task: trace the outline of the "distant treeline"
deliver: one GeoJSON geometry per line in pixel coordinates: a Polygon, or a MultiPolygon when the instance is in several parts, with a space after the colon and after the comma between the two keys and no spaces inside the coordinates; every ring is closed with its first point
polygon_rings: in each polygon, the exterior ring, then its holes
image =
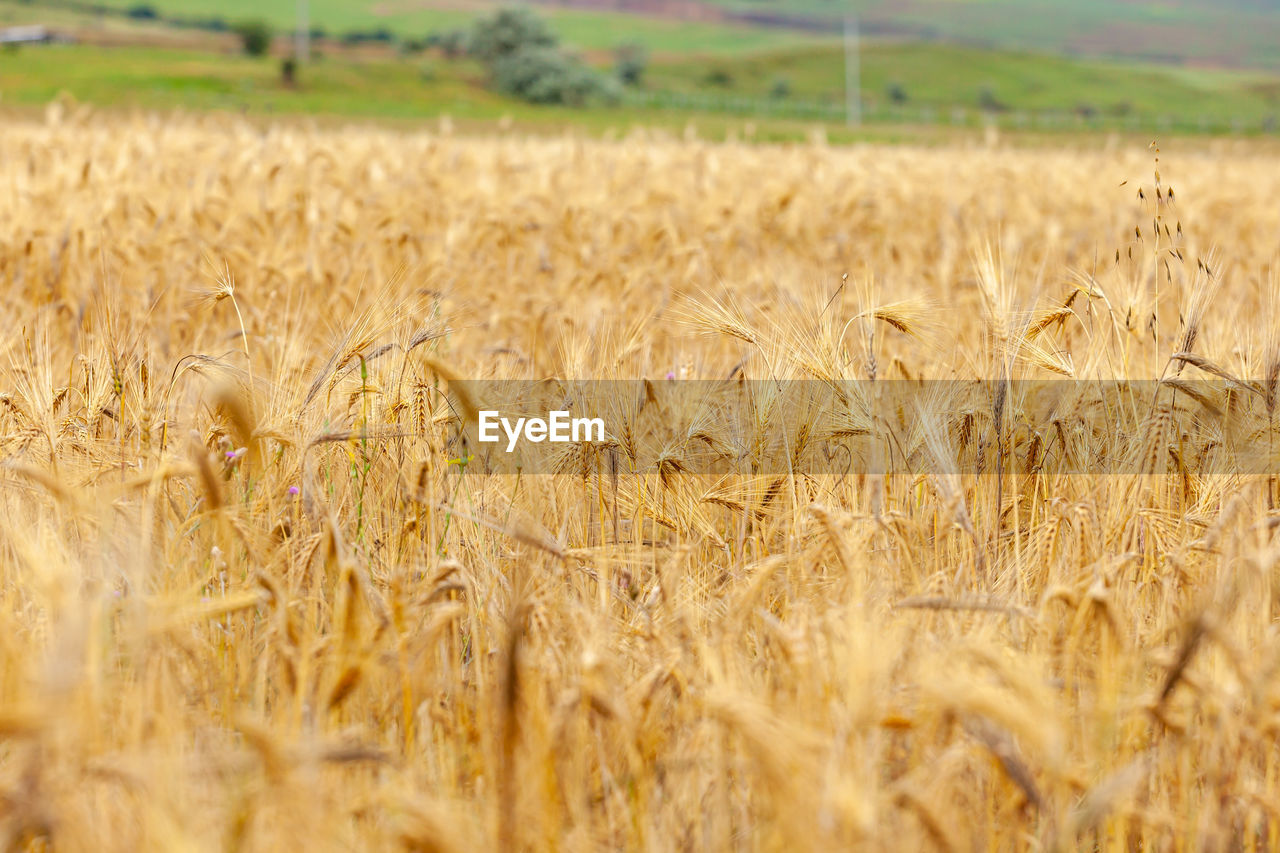
{"type": "MultiPolygon", "coordinates": [[[[139,21],[153,21],[177,28],[223,33],[233,32],[237,22],[218,15],[178,15],[162,13],[149,3],[142,2],[126,7],[110,6],[88,0],[40,0],[42,6],[59,8],[75,12],[131,19],[139,21]]],[[[322,26],[314,26],[309,29],[312,40],[333,38],[347,44],[372,43],[390,43],[396,40],[395,32],[385,27],[379,27],[367,30],[352,30],[333,35],[322,26]]],[[[35,5],[36,0],[18,0],[28,5],[35,5]]]]}
{"type": "MultiPolygon", "coordinates": [[[[83,13],[106,15],[145,21],[154,21],[178,28],[202,30],[213,32],[232,32],[236,22],[218,15],[177,15],[163,13],[145,0],[126,7],[110,6],[90,0],[17,0],[30,6],[38,2],[47,7],[55,7],[83,13]]],[[[841,19],[830,15],[802,14],[770,10],[716,10],[716,18],[724,22],[811,32],[839,32],[842,26],[841,19]]],[[[349,30],[338,34],[329,34],[323,26],[315,26],[310,29],[312,38],[335,38],[347,44],[396,41],[396,33],[385,27],[349,30]]],[[[554,5],[598,9],[598,4],[577,2],[573,0],[534,0],[542,5],[554,5]]],[[[649,6],[648,0],[642,0],[631,5],[625,2],[621,6],[623,11],[641,11],[649,6]]],[[[898,28],[872,27],[898,33],[898,28]]]]}

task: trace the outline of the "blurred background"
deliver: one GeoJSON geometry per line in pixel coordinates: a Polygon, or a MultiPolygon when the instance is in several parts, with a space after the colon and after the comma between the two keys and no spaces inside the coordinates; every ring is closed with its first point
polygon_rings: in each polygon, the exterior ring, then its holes
{"type": "Polygon", "coordinates": [[[35,110],[55,100],[125,109],[224,110],[255,116],[302,115],[325,119],[363,118],[410,123],[441,120],[449,126],[558,132],[568,127],[603,136],[642,126],[717,138],[803,139],[817,132],[826,138],[917,139],[996,130],[1029,136],[1097,133],[1265,137],[1277,133],[1280,99],[1280,6],[1272,0],[863,0],[567,0],[516,5],[477,0],[0,0],[0,110],[35,110]]]}

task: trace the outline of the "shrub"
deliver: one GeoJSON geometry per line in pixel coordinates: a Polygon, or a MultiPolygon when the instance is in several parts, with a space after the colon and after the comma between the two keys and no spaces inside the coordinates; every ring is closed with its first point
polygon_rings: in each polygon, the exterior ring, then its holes
{"type": "Polygon", "coordinates": [[[616,52],[616,71],[618,78],[623,85],[632,86],[637,86],[641,83],[648,64],[648,51],[644,46],[636,43],[629,43],[620,46],[616,52]]]}
{"type": "Polygon", "coordinates": [[[991,86],[984,86],[979,90],[978,99],[978,104],[981,109],[988,112],[1000,112],[1004,111],[1008,108],[1006,104],[999,100],[991,86]]]}
{"type": "Polygon", "coordinates": [[[494,85],[501,92],[533,103],[581,105],[594,97],[612,98],[615,94],[598,74],[575,59],[547,46],[537,46],[521,49],[504,55],[493,64],[494,85]]]}
{"type": "Polygon", "coordinates": [[[543,20],[527,10],[507,8],[478,21],[471,31],[467,43],[469,53],[485,62],[489,68],[491,83],[499,92],[537,104],[581,105],[590,99],[616,100],[618,94],[616,82],[597,73],[575,58],[558,49],[556,37],[543,20]]]}
{"type": "Polygon", "coordinates": [[[272,38],[272,31],[270,25],[262,20],[251,20],[242,22],[236,25],[235,32],[240,37],[244,52],[251,56],[262,56],[266,54],[270,46],[272,38]]]}
{"type": "Polygon", "coordinates": [[[707,72],[704,79],[707,84],[723,88],[730,88],[733,84],[733,76],[728,70],[722,67],[715,67],[707,72]]]}
{"type": "Polygon", "coordinates": [[[521,52],[532,50],[554,50],[558,43],[557,38],[544,21],[527,9],[517,8],[500,9],[492,16],[478,20],[471,31],[468,47],[470,53],[490,65],[521,52]]]}
{"type": "Polygon", "coordinates": [[[898,105],[904,105],[908,100],[908,96],[905,87],[900,83],[895,81],[888,84],[886,88],[886,95],[891,104],[898,105]]]}
{"type": "Polygon", "coordinates": [[[784,76],[781,76],[774,79],[770,88],[770,97],[775,99],[782,100],[789,98],[792,92],[792,85],[790,79],[784,76]]]}
{"type": "Polygon", "coordinates": [[[440,34],[437,45],[446,57],[451,59],[459,57],[468,52],[468,33],[461,29],[455,29],[440,34]]]}
{"type": "Polygon", "coordinates": [[[128,17],[139,20],[156,20],[159,16],[155,8],[148,4],[138,4],[129,8],[127,12],[128,17]]]}
{"type": "Polygon", "coordinates": [[[393,32],[384,26],[371,30],[354,30],[344,33],[341,39],[342,43],[348,45],[354,45],[368,43],[391,43],[395,37],[393,32]]]}

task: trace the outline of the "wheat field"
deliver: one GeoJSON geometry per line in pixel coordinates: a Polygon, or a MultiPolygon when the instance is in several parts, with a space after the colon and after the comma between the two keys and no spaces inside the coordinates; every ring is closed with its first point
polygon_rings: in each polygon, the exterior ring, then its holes
{"type": "MultiPolygon", "coordinates": [[[[1154,410],[1142,439],[1153,463],[1136,473],[1067,474],[1012,464],[1001,472],[790,473],[710,478],[672,463],[661,472],[501,475],[477,470],[449,439],[449,385],[460,378],[883,380],[1022,378],[1216,379],[1273,407],[1280,357],[1275,308],[1280,157],[1256,146],[1009,149],[998,140],[933,148],[759,146],[635,135],[618,141],[249,125],[228,118],[103,116],[54,106],[42,120],[6,119],[0,140],[0,312],[5,324],[0,370],[0,828],[7,849],[836,850],[1265,850],[1280,846],[1280,576],[1274,482],[1202,460],[1154,410]]],[[[958,446],[958,423],[940,417],[919,440],[934,461],[958,446]]],[[[994,420],[966,421],[1004,452],[994,420]]]]}

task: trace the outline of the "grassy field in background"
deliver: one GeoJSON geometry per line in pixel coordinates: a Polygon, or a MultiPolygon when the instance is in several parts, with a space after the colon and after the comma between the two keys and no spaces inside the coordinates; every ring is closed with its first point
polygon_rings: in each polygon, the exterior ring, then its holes
{"type": "MultiPolygon", "coordinates": [[[[1280,79],[1261,73],[1192,69],[1070,58],[925,43],[872,43],[863,49],[861,76],[864,102],[887,103],[890,86],[895,83],[906,97],[905,105],[946,109],[954,106],[977,107],[983,89],[1009,110],[1044,111],[1075,111],[1086,107],[1104,116],[1203,116],[1216,119],[1254,118],[1280,111],[1280,79]]],[[[814,47],[805,49],[764,52],[737,58],[694,57],[657,64],[650,70],[649,83],[655,88],[679,91],[714,89],[713,78],[730,81],[719,88],[726,93],[765,96],[781,81],[786,81],[793,98],[837,101],[843,98],[844,71],[840,47],[814,47]]]]}
{"type": "Polygon", "coordinates": [[[438,78],[419,64],[404,62],[320,61],[306,68],[306,84],[293,91],[281,85],[277,62],[243,56],[153,48],[104,48],[75,45],[24,48],[17,52],[0,52],[0,90],[8,104],[42,104],[65,92],[82,102],[110,106],[272,111],[396,117],[418,115],[452,106],[454,101],[481,109],[492,96],[475,86],[469,86],[461,72],[438,78]]]}
{"type": "MultiPolygon", "coordinates": [[[[364,57],[328,55],[305,68],[298,89],[282,86],[276,61],[230,54],[151,47],[112,48],[74,45],[25,47],[0,53],[0,96],[6,105],[41,105],[65,92],[83,103],[111,106],[408,119],[447,115],[459,119],[495,120],[504,117],[543,126],[579,126],[593,134],[640,124],[684,128],[689,112],[598,106],[585,109],[537,107],[500,96],[486,89],[484,69],[472,61],[449,61],[435,55],[364,57]]],[[[965,109],[974,114],[984,87],[1011,111],[1071,111],[1088,104],[1103,119],[1123,128],[1122,115],[1149,123],[1162,116],[1202,117],[1216,121],[1243,120],[1255,127],[1275,111],[1279,83],[1266,75],[1073,61],[1034,55],[987,52],[939,45],[878,44],[864,51],[863,96],[869,107],[885,103],[891,81],[906,93],[906,108],[965,109]]],[[[842,81],[838,52],[815,48],[745,54],[739,59],[701,57],[654,61],[647,74],[647,92],[709,92],[726,97],[756,97],[764,107],[778,106],[777,115],[756,117],[757,130],[767,138],[804,138],[813,122],[788,119],[784,101],[769,101],[766,96],[777,80],[785,77],[792,89],[791,102],[840,102],[842,81]],[[707,83],[716,71],[729,83],[720,87],[707,83]]],[[[699,127],[718,137],[750,117],[712,115],[699,116],[699,127]]]]}
{"type": "MultiPolygon", "coordinates": [[[[611,49],[624,42],[643,44],[651,50],[670,53],[702,52],[729,53],[812,43],[820,40],[800,32],[725,23],[684,21],[607,12],[546,8],[538,9],[565,43],[587,50],[611,49]]],[[[475,11],[457,8],[460,4],[440,4],[440,9],[425,3],[406,2],[362,3],[351,0],[310,0],[310,22],[334,36],[353,31],[369,31],[384,27],[403,37],[421,37],[430,32],[469,27],[476,16],[500,4],[474,3],[475,11]]],[[[229,22],[260,17],[282,31],[295,27],[296,0],[221,0],[213,10],[207,0],[154,0],[149,4],[163,15],[194,19],[218,16],[229,22]]],[[[137,0],[100,0],[104,6],[125,10],[137,5],[137,0]]]]}
{"type": "MultiPolygon", "coordinates": [[[[499,127],[534,133],[558,132],[571,128],[593,136],[627,132],[637,127],[683,133],[692,128],[700,138],[719,140],[748,132],[760,141],[803,141],[812,135],[816,123],[782,118],[747,120],[736,116],[611,107],[585,109],[534,106],[497,95],[484,88],[482,68],[469,62],[325,59],[305,69],[302,86],[292,90],[280,85],[277,63],[240,56],[153,48],[116,49],[85,46],[59,46],[0,52],[0,106],[34,109],[66,95],[81,103],[111,108],[174,109],[235,112],[257,117],[286,116],[373,119],[395,123],[415,123],[447,116],[461,128],[492,130],[499,127]]],[[[879,126],[852,131],[834,126],[827,131],[832,142],[866,139],[888,142],[919,141],[934,136],[934,130],[879,126]]]]}
{"type": "MultiPolygon", "coordinates": [[[[1107,0],[861,0],[857,5],[866,32],[914,39],[952,41],[978,46],[1077,55],[1121,57],[1143,61],[1208,63],[1236,67],[1280,67],[1280,8],[1250,0],[1189,0],[1115,3],[1107,0]]],[[[587,48],[609,47],[616,32],[663,50],[737,50],[773,46],[803,38],[799,31],[691,22],[541,7],[553,19],[566,39],[587,48]]],[[[455,25],[477,11],[496,7],[494,0],[311,0],[312,21],[333,31],[386,27],[407,36],[455,25]]],[[[808,21],[837,26],[848,5],[840,0],[788,0],[784,3],[755,0],[702,0],[726,14],[772,17],[775,23],[808,21]]],[[[294,25],[295,0],[220,0],[215,13],[227,19],[263,16],[282,28],[294,25]]],[[[167,16],[209,17],[211,5],[207,0],[148,0],[153,7],[167,16]]],[[[100,0],[105,5],[125,11],[140,0],[100,0]]]]}
{"type": "MultiPolygon", "coordinates": [[[[901,37],[959,42],[977,46],[1079,55],[1122,57],[1132,60],[1211,63],[1234,67],[1278,67],[1280,56],[1274,46],[1280,41],[1280,6],[1255,0],[1165,0],[1161,2],[1116,2],[1109,0],[861,0],[856,4],[864,28],[871,33],[891,33],[901,37]]],[[[737,12],[786,14],[791,17],[809,16],[830,21],[843,15],[848,5],[840,0],[788,0],[785,4],[754,0],[706,0],[714,4],[737,12]]]]}
{"type": "MultiPolygon", "coordinates": [[[[226,53],[232,42],[200,31],[133,22],[123,15],[99,15],[0,0],[0,23],[40,21],[88,33],[101,26],[155,45],[120,47],[25,47],[0,54],[0,95],[7,104],[41,105],[64,91],[83,102],[109,106],[230,110],[264,115],[291,114],[413,120],[447,114],[460,120],[492,121],[505,117],[539,127],[577,126],[594,135],[635,125],[683,128],[692,114],[713,138],[753,120],[763,138],[804,138],[816,120],[839,122],[844,98],[844,64],[840,44],[785,31],[575,11],[545,10],[564,42],[587,49],[587,56],[607,71],[609,49],[621,41],[642,41],[654,51],[639,101],[625,107],[543,108],[516,102],[487,90],[483,69],[469,61],[449,61],[434,53],[400,55],[390,46],[355,53],[318,41],[316,62],[303,70],[301,87],[282,87],[276,62],[226,53]],[[175,37],[187,42],[162,46],[175,37]]],[[[1219,130],[1273,127],[1280,108],[1280,77],[1266,73],[1077,58],[934,43],[867,40],[862,49],[862,97],[871,119],[899,124],[951,123],[957,111],[963,111],[962,123],[976,123],[984,107],[1008,125],[1035,126],[1039,117],[1069,116],[1040,125],[1059,129],[1083,116],[1110,130],[1219,130]]],[[[405,33],[469,26],[475,15],[462,9],[422,8],[422,4],[384,2],[375,16],[368,6],[348,0],[312,0],[313,19],[335,34],[380,23],[405,33]]],[[[292,21],[293,0],[227,0],[216,12],[231,20],[256,12],[283,26],[292,21]]],[[[195,0],[158,0],[154,5],[165,15],[208,16],[208,4],[195,0]]]]}

